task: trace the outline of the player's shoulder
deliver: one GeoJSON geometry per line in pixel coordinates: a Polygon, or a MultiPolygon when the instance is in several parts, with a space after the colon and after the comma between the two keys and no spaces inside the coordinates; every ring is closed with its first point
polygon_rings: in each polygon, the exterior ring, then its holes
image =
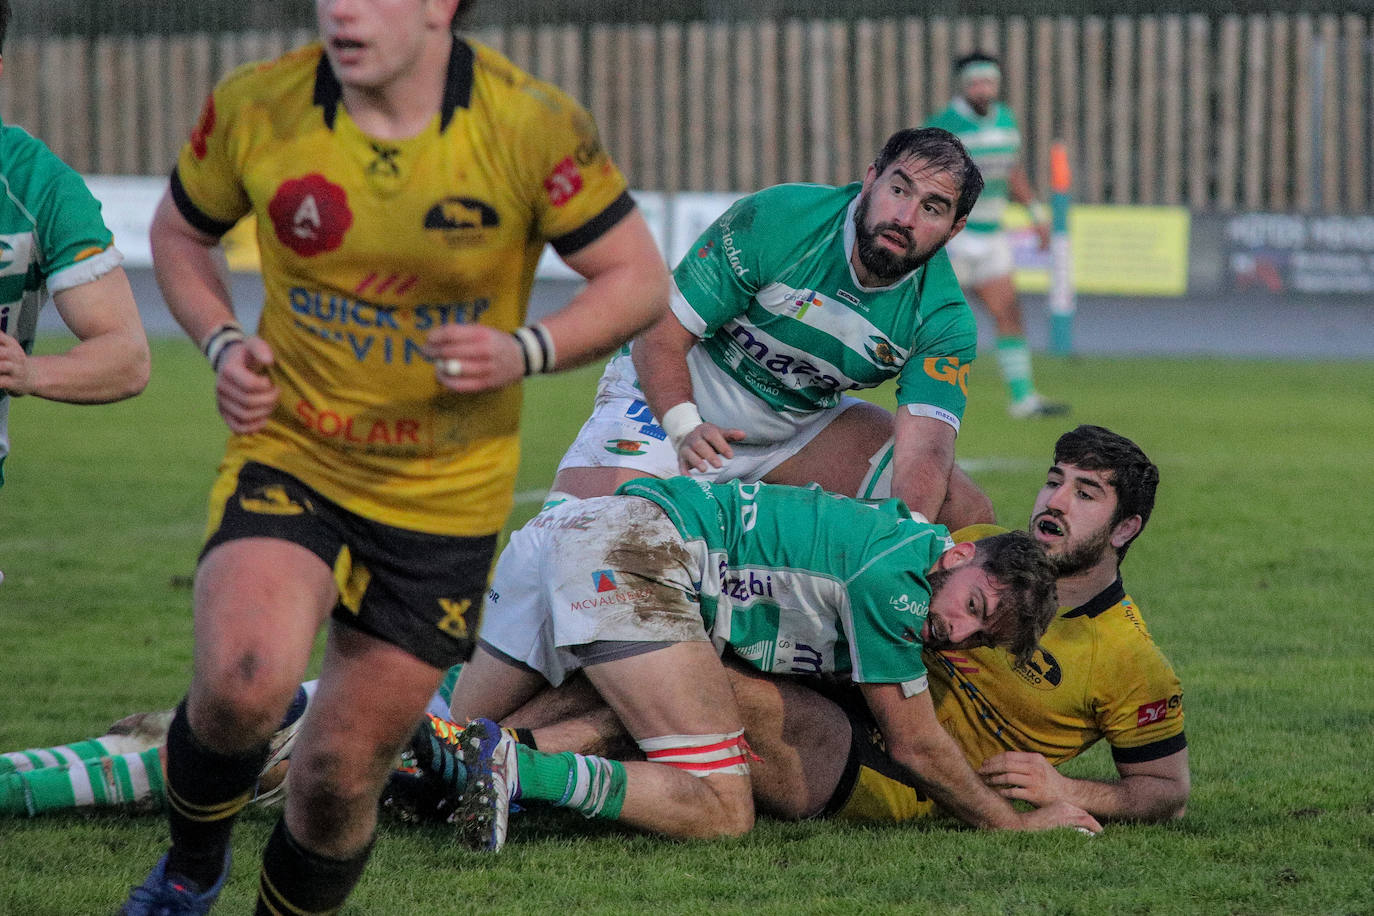
{"type": "Polygon", "coordinates": [[[582,112],[582,106],[556,85],[535,76],[524,70],[499,51],[464,34],[456,39],[458,53],[464,45],[471,56],[471,70],[472,90],[476,104],[486,104],[506,116],[521,115],[533,118],[548,118],[555,115],[570,115],[582,112]]]}
{"type": "Polygon", "coordinates": [[[316,83],[324,58],[323,46],[318,42],[313,42],[272,59],[249,62],[234,69],[217,84],[213,98],[211,120],[231,120],[239,111],[250,108],[268,112],[278,119],[289,112],[315,105],[316,83]]]}
{"type": "Polygon", "coordinates": [[[84,198],[92,196],[81,176],[42,141],[18,125],[2,125],[0,129],[0,175],[5,182],[8,197],[33,214],[39,210],[43,201],[52,201],[55,194],[65,200],[71,200],[73,194],[84,198]]]}
{"type": "Polygon", "coordinates": [[[733,230],[760,233],[779,233],[788,240],[788,248],[797,247],[800,238],[812,232],[833,232],[835,220],[845,212],[861,186],[858,182],[844,186],[801,183],[791,183],[776,185],[754,192],[736,201],[727,212],[733,230]]]}

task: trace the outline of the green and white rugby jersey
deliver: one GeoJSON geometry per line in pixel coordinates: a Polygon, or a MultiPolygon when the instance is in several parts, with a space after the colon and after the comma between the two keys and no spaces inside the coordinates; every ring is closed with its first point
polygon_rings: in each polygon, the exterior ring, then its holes
{"type": "Polygon", "coordinates": [[[911,406],[913,413],[940,418],[958,429],[966,405],[967,367],[976,355],[976,324],[945,253],[940,250],[928,263],[887,288],[867,289],[855,279],[849,258],[855,243],[854,213],[861,183],[840,187],[795,184],[772,187],[738,200],[700,236],[674,272],[673,311],[683,326],[703,340],[688,353],[697,402],[711,405],[713,422],[723,415],[748,432],[769,431],[766,415],[750,422],[751,414],[806,414],[836,405],[846,390],[870,388],[896,376],[898,404],[911,406]]]}
{"type": "MultiPolygon", "coordinates": [[[[16,338],[27,353],[32,351],[39,311],[49,295],[96,279],[120,264],[123,259],[102,219],[99,205],[79,175],[21,127],[0,125],[0,179],[4,196],[0,203],[0,330],[16,338]]],[[[0,392],[0,485],[3,481],[3,463],[9,451],[7,425],[10,397],[0,392]]]]}
{"type": "Polygon", "coordinates": [[[865,502],[838,496],[816,487],[800,488],[734,481],[714,485],[690,477],[638,480],[622,485],[617,493],[649,499],[662,507],[691,550],[704,552],[708,561],[700,588],[701,614],[716,645],[728,644],[742,658],[762,672],[788,674],[841,673],[860,683],[904,683],[910,696],[926,687],[921,631],[928,615],[931,592],[926,573],[953,543],[944,527],[914,520],[901,501],[865,502]]]}
{"type": "Polygon", "coordinates": [[[1009,200],[1008,176],[1020,157],[1022,139],[1016,120],[1009,108],[1000,102],[994,103],[986,116],[979,116],[963,97],[955,97],[946,109],[931,117],[925,125],[946,129],[960,138],[982,174],[985,182],[984,189],[968,218],[964,232],[986,233],[997,232],[1009,200]]]}

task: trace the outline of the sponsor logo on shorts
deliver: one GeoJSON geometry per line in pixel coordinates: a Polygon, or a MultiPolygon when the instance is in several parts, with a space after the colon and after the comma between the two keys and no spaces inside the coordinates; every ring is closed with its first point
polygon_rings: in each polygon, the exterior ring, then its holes
{"type": "Polygon", "coordinates": [[[598,593],[616,590],[619,586],[613,571],[609,569],[601,569],[593,572],[591,575],[593,586],[598,593]]]}
{"type": "Polygon", "coordinates": [[[454,638],[463,639],[468,638],[469,630],[466,615],[472,603],[470,599],[455,599],[439,598],[438,602],[445,616],[437,623],[440,629],[454,638]]]}
{"type": "Polygon", "coordinates": [[[963,394],[967,395],[967,381],[971,363],[961,364],[959,359],[955,357],[931,357],[924,360],[923,367],[926,374],[933,379],[958,386],[963,394]]]}
{"type": "Polygon", "coordinates": [[[1137,727],[1143,727],[1163,720],[1167,714],[1169,699],[1162,699],[1157,701],[1139,706],[1137,710],[1137,727]]]}
{"type": "Polygon", "coordinates": [[[1014,667],[1015,672],[1024,680],[1039,689],[1048,690],[1059,686],[1063,677],[1062,668],[1055,657],[1042,647],[1037,646],[1030,660],[1024,665],[1018,665],[1014,667]]]}
{"type": "Polygon", "coordinates": [[[593,597],[569,602],[569,608],[573,610],[584,610],[614,605],[630,604],[648,601],[655,595],[651,588],[623,589],[613,586],[612,593],[600,594],[593,597]]]}
{"type": "Polygon", "coordinates": [[[240,497],[239,504],[244,511],[262,515],[293,516],[314,510],[307,500],[304,504],[295,501],[281,484],[271,484],[256,489],[249,493],[240,497]]]}
{"type": "Polygon", "coordinates": [[[611,439],[606,441],[604,448],[608,452],[619,455],[630,456],[642,455],[646,453],[645,447],[648,443],[643,440],[611,439]]]}
{"type": "Polygon", "coordinates": [[[626,418],[632,422],[641,424],[638,432],[661,442],[667,439],[666,433],[656,421],[652,411],[644,400],[634,399],[625,414],[626,418]]]}
{"type": "Polygon", "coordinates": [[[346,193],[342,187],[327,180],[322,174],[312,173],[299,178],[287,180],[280,185],[268,207],[268,213],[279,241],[299,256],[310,257],[337,249],[353,222],[353,215],[348,205],[346,193]]]}
{"type": "Polygon", "coordinates": [[[562,207],[581,191],[583,184],[582,175],[573,157],[569,156],[560,161],[544,180],[544,187],[551,203],[555,207],[562,207]]]}

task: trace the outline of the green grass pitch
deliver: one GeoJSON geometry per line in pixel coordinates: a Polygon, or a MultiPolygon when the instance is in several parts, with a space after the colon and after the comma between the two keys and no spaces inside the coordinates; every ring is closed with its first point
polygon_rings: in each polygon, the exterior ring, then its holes
{"type": "MultiPolygon", "coordinates": [[[[1374,363],[1302,363],[1208,359],[1045,359],[1036,362],[1042,389],[1073,401],[1072,422],[1097,422],[1137,439],[1162,468],[1156,516],[1126,561],[1125,582],[1183,679],[1194,788],[1187,818],[1167,826],[1111,826],[1100,836],[982,834],[945,823],[885,828],[762,822],[750,836],[732,841],[673,844],[555,813],[516,816],[508,849],[493,858],[458,850],[443,829],[384,826],[372,864],[344,912],[355,914],[510,912],[1083,913],[1374,913],[1374,413],[1374,363]]],[[[7,750],[84,738],[129,712],[171,706],[186,688],[191,648],[188,581],[198,548],[206,495],[226,434],[212,406],[210,373],[192,347],[178,340],[155,342],[153,380],[146,394],[128,403],[88,409],[21,399],[12,409],[13,452],[0,506],[0,747],[7,750]]],[[[108,914],[160,855],[167,831],[158,817],[103,814],[0,822],[0,915],[108,914]]],[[[993,498],[1004,524],[1023,525],[1062,421],[1009,421],[991,360],[974,373],[959,456],[993,498]]],[[[561,452],[589,408],[597,369],[529,383],[517,523],[532,514],[561,452]]],[[[250,810],[235,833],[236,862],[222,911],[247,912],[255,887],[258,854],[276,815],[250,810]]],[[[1100,746],[1069,766],[1072,776],[1109,775],[1110,755],[1100,746]]]]}

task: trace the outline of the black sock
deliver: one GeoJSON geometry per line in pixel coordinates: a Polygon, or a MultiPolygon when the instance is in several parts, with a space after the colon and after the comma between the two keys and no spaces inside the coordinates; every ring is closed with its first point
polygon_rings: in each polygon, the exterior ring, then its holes
{"type": "Polygon", "coordinates": [[[532,729],[526,728],[515,728],[513,731],[513,736],[518,743],[532,749],[537,749],[535,740],[532,729]]]}
{"type": "Polygon", "coordinates": [[[207,748],[196,739],[190,728],[184,699],[177,709],[168,733],[167,776],[168,815],[172,840],[166,871],[189,879],[205,890],[216,882],[222,870],[232,828],[237,815],[249,801],[268,753],[267,744],[244,755],[223,755],[207,748]]]}
{"type": "Polygon", "coordinates": [[[350,859],[341,860],[324,857],[305,849],[290,835],[283,818],[278,822],[265,848],[255,913],[259,916],[276,916],[283,913],[307,915],[333,913],[343,904],[361,876],[372,849],[372,841],[361,851],[350,859]]]}

